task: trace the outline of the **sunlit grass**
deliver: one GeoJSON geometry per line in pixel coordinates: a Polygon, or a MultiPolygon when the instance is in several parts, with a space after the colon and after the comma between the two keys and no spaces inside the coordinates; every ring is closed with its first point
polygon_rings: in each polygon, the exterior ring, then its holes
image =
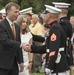
{"type": "Polygon", "coordinates": [[[31,73],[31,75],[46,75],[43,73],[31,73]]]}

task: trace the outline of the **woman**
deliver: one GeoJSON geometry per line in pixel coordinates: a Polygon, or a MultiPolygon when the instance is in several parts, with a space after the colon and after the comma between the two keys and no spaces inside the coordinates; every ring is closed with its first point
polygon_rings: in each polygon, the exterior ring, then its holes
{"type": "MultiPolygon", "coordinates": [[[[16,22],[20,27],[21,41],[23,43],[28,43],[32,45],[32,35],[29,30],[28,27],[28,20],[26,16],[24,15],[19,15],[16,21],[16,22]]],[[[33,53],[27,52],[22,49],[23,53],[24,64],[24,68],[23,72],[22,72],[18,75],[29,75],[31,70],[32,63],[33,57],[33,53]]]]}

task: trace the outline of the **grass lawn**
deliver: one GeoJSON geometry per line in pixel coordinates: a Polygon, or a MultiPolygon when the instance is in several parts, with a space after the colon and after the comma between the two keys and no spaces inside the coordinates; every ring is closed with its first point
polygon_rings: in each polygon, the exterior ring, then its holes
{"type": "MultiPolygon", "coordinates": [[[[31,75],[46,75],[43,73],[31,73],[31,75]]],[[[72,75],[71,73],[70,75],[72,75]]]]}
{"type": "Polygon", "coordinates": [[[43,73],[33,73],[30,75],[46,75],[43,73]]]}

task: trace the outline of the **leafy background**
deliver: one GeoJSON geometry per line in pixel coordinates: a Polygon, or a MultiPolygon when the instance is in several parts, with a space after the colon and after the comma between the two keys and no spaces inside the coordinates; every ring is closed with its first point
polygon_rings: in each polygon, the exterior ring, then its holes
{"type": "Polygon", "coordinates": [[[33,11],[34,13],[38,13],[45,9],[44,5],[46,4],[51,5],[52,5],[52,2],[66,2],[71,4],[70,8],[69,9],[69,16],[72,15],[74,15],[74,11],[73,13],[74,9],[74,0],[0,0],[0,10],[4,8],[6,4],[10,2],[14,2],[20,5],[21,9],[24,9],[29,7],[33,7],[33,11]]]}

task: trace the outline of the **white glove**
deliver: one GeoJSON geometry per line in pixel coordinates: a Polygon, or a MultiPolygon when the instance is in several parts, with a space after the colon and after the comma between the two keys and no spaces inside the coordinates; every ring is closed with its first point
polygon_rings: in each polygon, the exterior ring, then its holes
{"type": "Polygon", "coordinates": [[[51,74],[51,73],[50,69],[46,68],[45,69],[46,74],[51,74]]]}

